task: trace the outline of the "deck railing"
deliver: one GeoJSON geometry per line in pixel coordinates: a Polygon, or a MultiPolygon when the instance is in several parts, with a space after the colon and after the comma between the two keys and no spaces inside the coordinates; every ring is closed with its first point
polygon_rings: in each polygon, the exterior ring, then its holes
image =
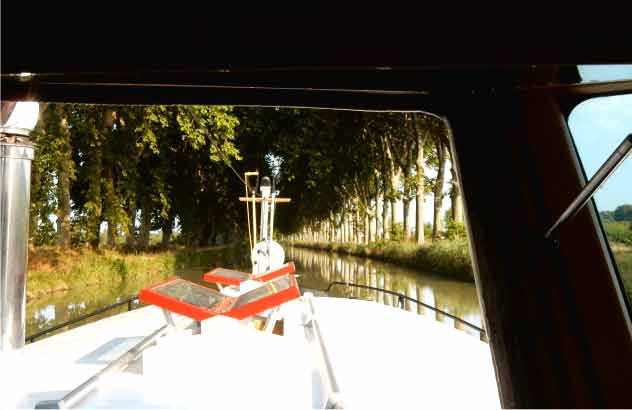
{"type": "Polygon", "coordinates": [[[441,314],[467,326],[470,328],[480,333],[480,340],[487,341],[487,336],[485,330],[463,319],[437,308],[398,292],[370,286],[350,282],[334,281],[335,282],[330,282],[325,291],[328,295],[332,287],[337,286],[343,286],[359,288],[377,291],[395,296],[397,295],[399,307],[404,310],[405,306],[405,301],[413,302],[426,308],[441,314]]]}
{"type": "Polygon", "coordinates": [[[127,311],[131,311],[138,300],[138,294],[129,298],[104,307],[96,310],[92,312],[51,327],[26,337],[24,342],[29,343],[35,342],[35,340],[55,331],[93,317],[108,311],[127,304],[127,311]]]}
{"type": "MultiPolygon", "coordinates": [[[[333,286],[343,286],[367,289],[392,295],[397,297],[400,308],[405,309],[405,301],[410,301],[450,318],[478,332],[481,340],[487,341],[487,336],[485,330],[463,319],[413,298],[401,293],[385,289],[355,283],[338,281],[334,281],[329,283],[328,287],[323,291],[328,294],[333,286]]],[[[26,343],[32,343],[37,339],[57,330],[80,322],[121,306],[127,305],[127,311],[131,311],[133,307],[138,301],[138,294],[129,298],[104,307],[96,310],[92,312],[51,327],[29,336],[25,339],[26,343]]]]}

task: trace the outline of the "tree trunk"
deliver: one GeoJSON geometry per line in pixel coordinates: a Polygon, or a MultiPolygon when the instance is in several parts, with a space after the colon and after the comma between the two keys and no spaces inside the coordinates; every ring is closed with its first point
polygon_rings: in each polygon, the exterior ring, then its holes
{"type": "MultiPolygon", "coordinates": [[[[139,246],[146,249],[149,245],[151,226],[151,210],[149,204],[143,203],[141,207],[141,221],[139,237],[139,246]]],[[[145,201],[149,201],[146,198],[145,201]]]]}
{"type": "Polygon", "coordinates": [[[174,218],[170,217],[164,220],[163,219],[162,230],[162,241],[161,245],[165,248],[170,246],[173,229],[173,219],[174,218]]]}
{"type": "Polygon", "coordinates": [[[346,242],[347,234],[347,229],[346,231],[347,226],[346,221],[346,215],[343,214],[341,222],[341,237],[340,241],[342,242],[346,242]]]}
{"type": "Polygon", "coordinates": [[[116,222],[118,207],[119,206],[116,192],[115,192],[113,171],[110,165],[104,165],[102,192],[104,208],[103,215],[108,224],[107,235],[107,246],[112,249],[115,245],[116,229],[116,222]]]}
{"type": "Polygon", "coordinates": [[[126,240],[126,246],[130,247],[134,247],[136,244],[135,221],[136,221],[136,205],[135,200],[131,199],[128,202],[126,211],[129,221],[127,229],[126,240]]]}
{"type": "Polygon", "coordinates": [[[380,239],[380,216],[379,197],[379,193],[377,193],[375,199],[375,222],[374,241],[379,241],[380,239]]]}
{"type": "Polygon", "coordinates": [[[390,200],[391,216],[391,225],[390,223],[391,237],[394,240],[398,239],[395,236],[395,230],[397,221],[396,220],[396,199],[392,199],[390,200]]]}
{"type": "Polygon", "coordinates": [[[330,220],[330,242],[335,242],[337,239],[337,232],[335,222],[330,220]]]}
{"type": "Polygon", "coordinates": [[[396,215],[396,206],[397,200],[399,196],[399,184],[401,177],[401,172],[393,161],[391,172],[391,194],[390,198],[391,206],[391,230],[394,234],[397,221],[396,215]]]}
{"type": "Polygon", "coordinates": [[[451,171],[452,179],[452,187],[450,195],[451,199],[451,215],[453,220],[458,223],[464,223],[463,212],[463,206],[462,202],[461,191],[458,176],[454,167],[454,163],[452,163],[451,171]]]}
{"type": "Polygon", "coordinates": [[[103,119],[101,128],[95,130],[94,135],[94,142],[91,151],[88,156],[90,167],[89,172],[90,177],[88,192],[88,199],[92,205],[89,213],[88,222],[89,241],[93,249],[98,249],[100,241],[100,227],[103,220],[103,195],[102,191],[103,163],[103,148],[104,142],[111,131],[113,124],[113,109],[106,109],[103,114],[103,119]]]}
{"type": "Polygon", "coordinates": [[[110,219],[106,222],[108,223],[107,234],[107,246],[110,248],[114,248],[115,246],[116,230],[116,226],[110,219]]]}
{"type": "Polygon", "coordinates": [[[365,211],[364,232],[364,243],[368,245],[371,240],[371,223],[370,216],[368,212],[368,210],[365,211]]]}
{"type": "Polygon", "coordinates": [[[417,126],[417,117],[413,115],[413,124],[415,128],[416,137],[417,155],[415,163],[416,171],[415,183],[416,193],[416,243],[420,245],[424,244],[425,240],[424,233],[424,226],[423,209],[425,193],[424,180],[425,173],[424,166],[425,165],[424,150],[425,135],[417,126]]]}
{"type": "Polygon", "coordinates": [[[357,202],[356,200],[356,204],[354,216],[354,242],[356,243],[360,243],[360,222],[359,207],[357,202]]]}
{"type": "Polygon", "coordinates": [[[390,238],[390,236],[388,226],[388,202],[385,194],[383,195],[382,210],[382,239],[387,242],[390,238]]]}
{"type": "Polygon", "coordinates": [[[102,220],[97,222],[93,222],[92,227],[87,229],[91,232],[90,238],[91,238],[89,242],[92,249],[97,250],[98,250],[100,243],[100,229],[102,220]]]}
{"type": "Polygon", "coordinates": [[[410,238],[410,220],[409,215],[410,201],[407,197],[403,199],[403,239],[407,242],[410,238]]]}
{"type": "Polygon", "coordinates": [[[328,241],[330,242],[334,242],[335,240],[335,228],[333,222],[330,220],[329,219],[328,226],[328,241]]]}
{"type": "MultiPolygon", "coordinates": [[[[395,160],[393,151],[392,151],[388,142],[384,142],[385,168],[385,175],[389,175],[385,185],[385,200],[387,196],[391,204],[391,224],[390,228],[392,232],[394,232],[396,221],[396,209],[395,205],[398,197],[401,172],[395,160]]],[[[388,230],[384,229],[387,233],[388,230]]]]}
{"type": "MultiPolygon", "coordinates": [[[[409,164],[412,162],[412,158],[406,162],[403,167],[401,173],[403,175],[404,183],[404,192],[402,200],[403,206],[403,239],[406,241],[410,240],[411,236],[411,231],[409,213],[411,198],[410,186],[409,182],[411,169],[409,164]]],[[[409,153],[405,153],[408,158],[413,156],[409,153]]]]}
{"type": "Polygon", "coordinates": [[[59,148],[60,158],[58,170],[58,231],[59,235],[58,240],[58,245],[63,248],[69,247],[71,239],[71,216],[70,193],[70,185],[71,171],[70,167],[72,159],[72,152],[69,127],[67,119],[62,108],[58,106],[57,109],[60,110],[60,130],[61,134],[59,139],[60,143],[59,148]]]}
{"type": "Polygon", "coordinates": [[[445,145],[438,141],[436,143],[438,159],[438,171],[434,191],[434,212],[433,219],[434,219],[432,235],[434,239],[438,238],[442,227],[441,215],[440,214],[443,198],[443,188],[445,177],[445,163],[447,155],[447,151],[445,145]]]}

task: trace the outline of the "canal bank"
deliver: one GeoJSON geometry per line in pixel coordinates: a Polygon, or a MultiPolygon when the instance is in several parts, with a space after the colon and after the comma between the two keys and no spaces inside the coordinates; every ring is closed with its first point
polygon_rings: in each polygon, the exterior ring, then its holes
{"type": "MultiPolygon", "coordinates": [[[[165,278],[177,275],[200,283],[203,273],[216,266],[225,266],[248,271],[250,264],[247,253],[238,247],[215,247],[202,249],[183,249],[151,253],[125,254],[113,251],[94,252],[87,249],[62,252],[57,248],[41,249],[34,255],[28,281],[29,290],[40,289],[38,296],[31,298],[27,304],[27,334],[30,335],[133,296],[142,288],[165,278]],[[44,292],[51,289],[40,277],[48,275],[48,281],[59,280],[67,284],[68,288],[54,292],[44,292]],[[81,279],[99,276],[98,282],[81,279]],[[34,274],[34,269],[39,269],[38,274],[34,274]],[[80,281],[72,282],[73,278],[80,281]]],[[[430,272],[368,258],[357,257],[286,246],[286,260],[295,261],[300,285],[305,289],[324,289],[333,281],[352,282],[381,288],[404,294],[481,326],[480,312],[474,283],[440,276],[430,272]]],[[[335,285],[332,289],[332,296],[348,296],[365,299],[397,307],[397,300],[389,294],[335,285]]],[[[447,322],[451,326],[461,328],[459,323],[423,307],[408,303],[405,309],[422,314],[433,315],[437,321],[447,322]]],[[[125,311],[124,306],[77,324],[77,326],[125,311]]]]}
{"type": "Polygon", "coordinates": [[[76,290],[96,286],[110,288],[122,286],[143,286],[156,280],[165,278],[191,266],[198,266],[202,269],[214,266],[217,261],[231,261],[243,259],[244,247],[237,245],[227,245],[201,248],[179,248],[142,252],[125,252],[114,250],[93,250],[89,248],[75,248],[65,249],[58,247],[38,247],[29,250],[29,266],[27,280],[27,300],[37,299],[56,292],[76,290]]]}
{"type": "Polygon", "coordinates": [[[448,278],[468,282],[474,281],[472,268],[467,241],[463,240],[450,241],[446,240],[435,241],[425,245],[420,245],[404,242],[377,242],[368,244],[325,242],[297,241],[292,240],[284,243],[290,246],[368,258],[425,271],[448,278]]]}
{"type": "MultiPolygon", "coordinates": [[[[246,269],[250,265],[243,245],[231,245],[199,248],[175,248],[150,252],[133,252],[129,253],[112,250],[103,250],[95,251],[87,248],[64,249],[57,247],[40,247],[30,250],[27,283],[26,329],[29,336],[55,325],[63,323],[128,298],[138,293],[140,289],[173,276],[179,276],[202,284],[203,273],[217,266],[228,266],[246,269]]],[[[125,311],[125,306],[118,309],[114,309],[77,324],[78,326],[125,311]]],[[[61,332],[75,326],[58,330],[61,332]]]]}

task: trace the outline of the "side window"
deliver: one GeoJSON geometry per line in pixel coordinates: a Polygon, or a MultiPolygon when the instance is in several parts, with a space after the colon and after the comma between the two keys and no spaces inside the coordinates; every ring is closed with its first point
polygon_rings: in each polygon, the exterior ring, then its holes
{"type": "MultiPolygon", "coordinates": [[[[580,103],[570,114],[568,124],[577,150],[587,178],[591,178],[601,165],[628,134],[632,133],[632,94],[615,96],[594,98],[580,103]]],[[[599,216],[619,274],[629,301],[632,305],[632,160],[629,156],[614,172],[593,197],[599,216]]]]}

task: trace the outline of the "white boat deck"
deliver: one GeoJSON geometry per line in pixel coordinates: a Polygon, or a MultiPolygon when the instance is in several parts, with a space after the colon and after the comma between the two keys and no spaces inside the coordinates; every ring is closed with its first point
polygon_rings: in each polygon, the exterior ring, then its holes
{"type": "Polygon", "coordinates": [[[349,408],[416,408],[420,407],[437,408],[447,407],[456,408],[500,408],[500,404],[489,346],[472,336],[429,318],[399,309],[367,301],[338,298],[314,298],[314,305],[325,344],[330,357],[345,406],[349,408]]]}
{"type": "MultiPolygon", "coordinates": [[[[11,386],[15,387],[0,394],[6,398],[11,393],[17,397],[17,408],[34,408],[35,404],[43,400],[59,399],[86,380],[137,343],[144,337],[165,324],[165,320],[161,309],[150,306],[100,320],[27,345],[14,353],[14,358],[5,357],[7,369],[11,361],[13,365],[11,373],[3,370],[0,374],[8,379],[0,384],[1,388],[11,386]]],[[[131,373],[126,371],[123,376],[131,373]]]]}
{"type": "MultiPolygon", "coordinates": [[[[86,397],[78,406],[89,408],[323,408],[329,389],[319,348],[308,334],[309,303],[297,300],[285,304],[284,336],[259,332],[232,319],[219,316],[203,322],[201,336],[182,333],[166,336],[144,352],[143,358],[126,370],[107,379],[99,389],[86,397]]],[[[500,408],[489,346],[474,337],[417,314],[367,301],[331,298],[312,298],[315,315],[339,390],[341,400],[346,408],[471,407],[500,408]]],[[[15,387],[0,393],[7,404],[12,397],[18,408],[33,408],[39,401],[59,399],[165,323],[161,310],[155,307],[147,307],[96,322],[28,345],[12,357],[3,357],[2,376],[11,378],[0,383],[1,388],[15,387]]]]}

